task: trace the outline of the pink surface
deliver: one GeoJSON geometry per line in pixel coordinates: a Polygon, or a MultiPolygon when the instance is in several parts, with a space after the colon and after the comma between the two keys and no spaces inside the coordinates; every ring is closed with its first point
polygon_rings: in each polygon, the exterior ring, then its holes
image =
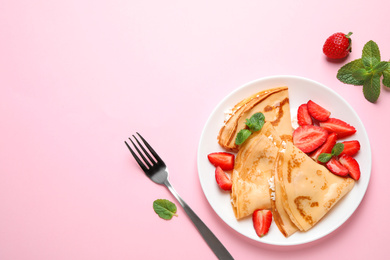
{"type": "Polygon", "coordinates": [[[383,59],[390,59],[390,39],[387,16],[390,4],[386,1],[255,1],[77,1],[1,1],[0,8],[0,112],[1,126],[0,149],[0,259],[216,259],[180,206],[178,210],[179,217],[169,221],[160,220],[153,211],[152,202],[158,198],[174,199],[168,190],[149,181],[138,168],[122,141],[137,130],[146,137],[169,165],[172,184],[184,199],[212,230],[236,259],[256,259],[260,257],[271,259],[342,259],[363,259],[373,256],[383,259],[387,252],[390,213],[387,208],[390,193],[388,168],[388,113],[390,109],[390,92],[382,87],[382,93],[377,103],[373,105],[364,99],[361,86],[344,85],[336,79],[337,70],[347,62],[360,57],[363,45],[370,40],[378,42],[383,59]],[[216,215],[205,198],[199,182],[196,162],[197,148],[203,126],[215,106],[228,94],[245,83],[261,77],[284,74],[306,77],[326,85],[344,97],[356,111],[365,125],[372,147],[372,173],[368,191],[360,206],[348,221],[332,234],[309,244],[287,247],[270,246],[247,239],[230,228],[216,215]],[[353,32],[353,53],[343,62],[329,62],[322,53],[322,44],[329,35],[338,31],[353,32]]]}

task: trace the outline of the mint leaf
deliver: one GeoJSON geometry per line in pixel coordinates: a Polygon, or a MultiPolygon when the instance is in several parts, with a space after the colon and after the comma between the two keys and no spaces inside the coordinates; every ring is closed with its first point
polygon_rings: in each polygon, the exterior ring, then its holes
{"type": "Polygon", "coordinates": [[[364,81],[363,90],[364,97],[369,101],[373,103],[376,102],[379,97],[380,93],[380,75],[378,74],[373,74],[372,76],[368,78],[364,81]]]}
{"type": "Polygon", "coordinates": [[[360,80],[355,78],[352,74],[359,69],[364,69],[364,67],[362,59],[357,59],[346,64],[340,68],[337,74],[337,79],[344,83],[354,85],[362,85],[364,84],[364,80],[360,80]]]}
{"type": "Polygon", "coordinates": [[[323,163],[327,163],[332,157],[332,154],[326,153],[321,153],[318,158],[318,162],[319,161],[323,163]]]}
{"type": "Polygon", "coordinates": [[[375,66],[381,61],[374,57],[362,57],[362,59],[365,69],[370,70],[372,70],[374,66],[375,66]]]}
{"type": "Polygon", "coordinates": [[[375,67],[374,65],[373,72],[381,75],[383,71],[385,71],[386,70],[388,66],[388,62],[384,61],[379,62],[375,67]]]}
{"type": "Polygon", "coordinates": [[[390,88],[390,65],[388,65],[386,70],[383,71],[383,79],[382,81],[383,85],[390,88]]]}
{"type": "Polygon", "coordinates": [[[172,202],[168,200],[164,199],[158,199],[153,202],[153,208],[154,210],[159,216],[160,217],[164,219],[169,220],[174,216],[179,216],[175,213],[177,212],[177,208],[175,204],[172,202]]]}
{"type": "Polygon", "coordinates": [[[381,61],[380,53],[378,45],[373,41],[371,40],[365,44],[363,48],[362,55],[363,65],[364,63],[365,68],[369,69],[374,67],[377,63],[381,61]]]}
{"type": "Polygon", "coordinates": [[[344,149],[344,144],[342,143],[336,143],[332,149],[331,153],[333,156],[337,156],[341,154],[341,153],[344,149]]]}
{"type": "Polygon", "coordinates": [[[367,69],[360,68],[362,69],[358,69],[352,73],[352,77],[358,80],[364,80],[371,75],[365,70],[367,69]]]}
{"type": "Polygon", "coordinates": [[[326,163],[331,160],[332,156],[336,156],[340,155],[340,154],[344,149],[344,144],[342,143],[336,143],[332,149],[331,153],[321,153],[318,158],[318,162],[319,161],[323,163],[326,163]]]}
{"type": "Polygon", "coordinates": [[[245,142],[246,139],[254,132],[261,130],[265,122],[265,119],[264,114],[259,112],[254,114],[248,119],[246,119],[246,123],[245,123],[249,129],[243,129],[239,131],[237,135],[235,140],[235,144],[240,145],[245,142]]]}
{"type": "Polygon", "coordinates": [[[240,145],[245,142],[245,140],[253,133],[249,130],[247,129],[243,129],[239,131],[236,137],[235,142],[238,145],[240,145]]]}
{"type": "Polygon", "coordinates": [[[265,120],[264,114],[259,112],[260,113],[254,113],[256,114],[252,115],[250,119],[246,119],[246,124],[250,130],[254,132],[257,131],[261,130],[262,126],[263,127],[265,120]]]}

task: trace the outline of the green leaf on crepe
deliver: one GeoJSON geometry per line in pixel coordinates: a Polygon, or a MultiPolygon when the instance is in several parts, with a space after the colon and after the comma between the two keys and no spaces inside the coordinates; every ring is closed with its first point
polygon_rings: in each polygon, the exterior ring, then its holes
{"type": "Polygon", "coordinates": [[[243,129],[239,131],[237,135],[235,140],[235,144],[240,145],[245,142],[246,139],[254,132],[261,130],[265,122],[265,117],[263,113],[259,112],[254,114],[248,119],[246,119],[246,123],[245,123],[248,129],[243,129]]]}
{"type": "Polygon", "coordinates": [[[247,129],[243,129],[239,131],[236,137],[235,142],[238,145],[240,145],[245,142],[246,139],[250,137],[249,136],[253,133],[249,130],[247,129]]]}
{"type": "Polygon", "coordinates": [[[344,83],[354,85],[363,85],[364,81],[365,80],[361,80],[354,78],[353,74],[356,70],[363,69],[364,69],[364,65],[363,64],[362,59],[357,59],[346,64],[340,68],[337,74],[337,79],[344,83]]]}
{"type": "Polygon", "coordinates": [[[179,216],[175,213],[177,212],[177,208],[175,204],[172,202],[168,200],[164,199],[158,199],[153,202],[153,208],[154,210],[159,216],[160,217],[164,219],[169,220],[174,216],[179,216]]]}
{"type": "Polygon", "coordinates": [[[262,126],[263,127],[265,120],[264,114],[262,113],[255,113],[248,119],[246,119],[246,124],[251,131],[253,132],[261,130],[262,126]]]}
{"type": "Polygon", "coordinates": [[[375,74],[365,80],[364,82],[363,89],[363,93],[364,95],[367,100],[373,103],[375,103],[379,97],[380,93],[380,86],[381,88],[380,79],[381,75],[377,74],[375,74]]]}

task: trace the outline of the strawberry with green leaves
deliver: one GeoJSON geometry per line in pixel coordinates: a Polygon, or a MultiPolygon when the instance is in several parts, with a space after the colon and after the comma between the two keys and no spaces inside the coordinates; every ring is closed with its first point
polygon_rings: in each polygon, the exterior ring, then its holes
{"type": "Polygon", "coordinates": [[[352,31],[347,34],[339,32],[335,33],[329,37],[328,37],[323,46],[323,53],[329,58],[334,59],[338,59],[345,58],[351,51],[351,40],[350,36],[352,35],[352,31]]]}

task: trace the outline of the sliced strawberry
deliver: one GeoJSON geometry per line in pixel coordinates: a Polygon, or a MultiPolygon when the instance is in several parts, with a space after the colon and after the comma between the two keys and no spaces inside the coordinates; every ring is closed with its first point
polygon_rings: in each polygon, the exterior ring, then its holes
{"type": "Polygon", "coordinates": [[[348,175],[349,171],[346,167],[345,167],[334,157],[332,157],[331,160],[326,163],[326,167],[333,173],[337,175],[342,176],[344,177],[348,175]]]}
{"type": "Polygon", "coordinates": [[[308,111],[311,116],[315,119],[319,121],[324,121],[328,119],[331,113],[327,110],[311,100],[309,100],[307,104],[308,111]]]}
{"type": "Polygon", "coordinates": [[[339,119],[334,118],[330,118],[327,120],[319,123],[320,127],[322,127],[328,131],[329,132],[333,132],[337,134],[338,138],[343,138],[351,135],[355,133],[356,131],[356,129],[352,126],[345,122],[339,119]]]}
{"type": "Polygon", "coordinates": [[[327,139],[328,135],[328,132],[324,129],[318,126],[310,125],[299,126],[296,130],[295,129],[292,136],[294,145],[298,147],[302,152],[308,153],[313,151],[323,144],[327,139]]]}
{"type": "Polygon", "coordinates": [[[345,154],[340,157],[339,158],[340,163],[346,168],[348,169],[349,173],[350,176],[355,180],[359,180],[360,178],[361,173],[360,172],[360,168],[358,162],[352,157],[348,155],[345,154]]]}
{"type": "Polygon", "coordinates": [[[257,235],[260,237],[262,237],[268,233],[270,226],[272,222],[272,212],[269,210],[265,210],[267,209],[262,210],[258,209],[259,210],[255,210],[252,216],[253,224],[255,230],[257,235]]]}
{"type": "Polygon", "coordinates": [[[215,166],[217,167],[218,166],[222,168],[222,170],[229,171],[227,170],[232,170],[234,167],[234,158],[235,158],[234,154],[232,154],[225,152],[217,152],[213,153],[210,153],[208,156],[209,161],[215,166]]]}
{"type": "Polygon", "coordinates": [[[217,182],[221,189],[226,190],[231,190],[232,186],[232,182],[227,175],[222,169],[221,167],[217,166],[215,172],[215,177],[217,182]]]}
{"type": "Polygon", "coordinates": [[[357,140],[352,140],[350,141],[346,141],[342,142],[344,145],[344,149],[340,155],[340,156],[344,154],[351,156],[353,156],[357,154],[357,153],[360,149],[360,142],[357,140]]]}
{"type": "Polygon", "coordinates": [[[298,107],[297,117],[298,123],[300,126],[307,125],[312,125],[313,123],[312,119],[309,113],[307,108],[307,104],[303,104],[298,107]]]}
{"type": "Polygon", "coordinates": [[[310,157],[317,161],[318,157],[321,153],[331,153],[332,149],[336,143],[337,139],[337,135],[334,133],[330,133],[332,134],[329,134],[327,139],[326,142],[317,149],[312,153],[311,153],[310,157]]]}

